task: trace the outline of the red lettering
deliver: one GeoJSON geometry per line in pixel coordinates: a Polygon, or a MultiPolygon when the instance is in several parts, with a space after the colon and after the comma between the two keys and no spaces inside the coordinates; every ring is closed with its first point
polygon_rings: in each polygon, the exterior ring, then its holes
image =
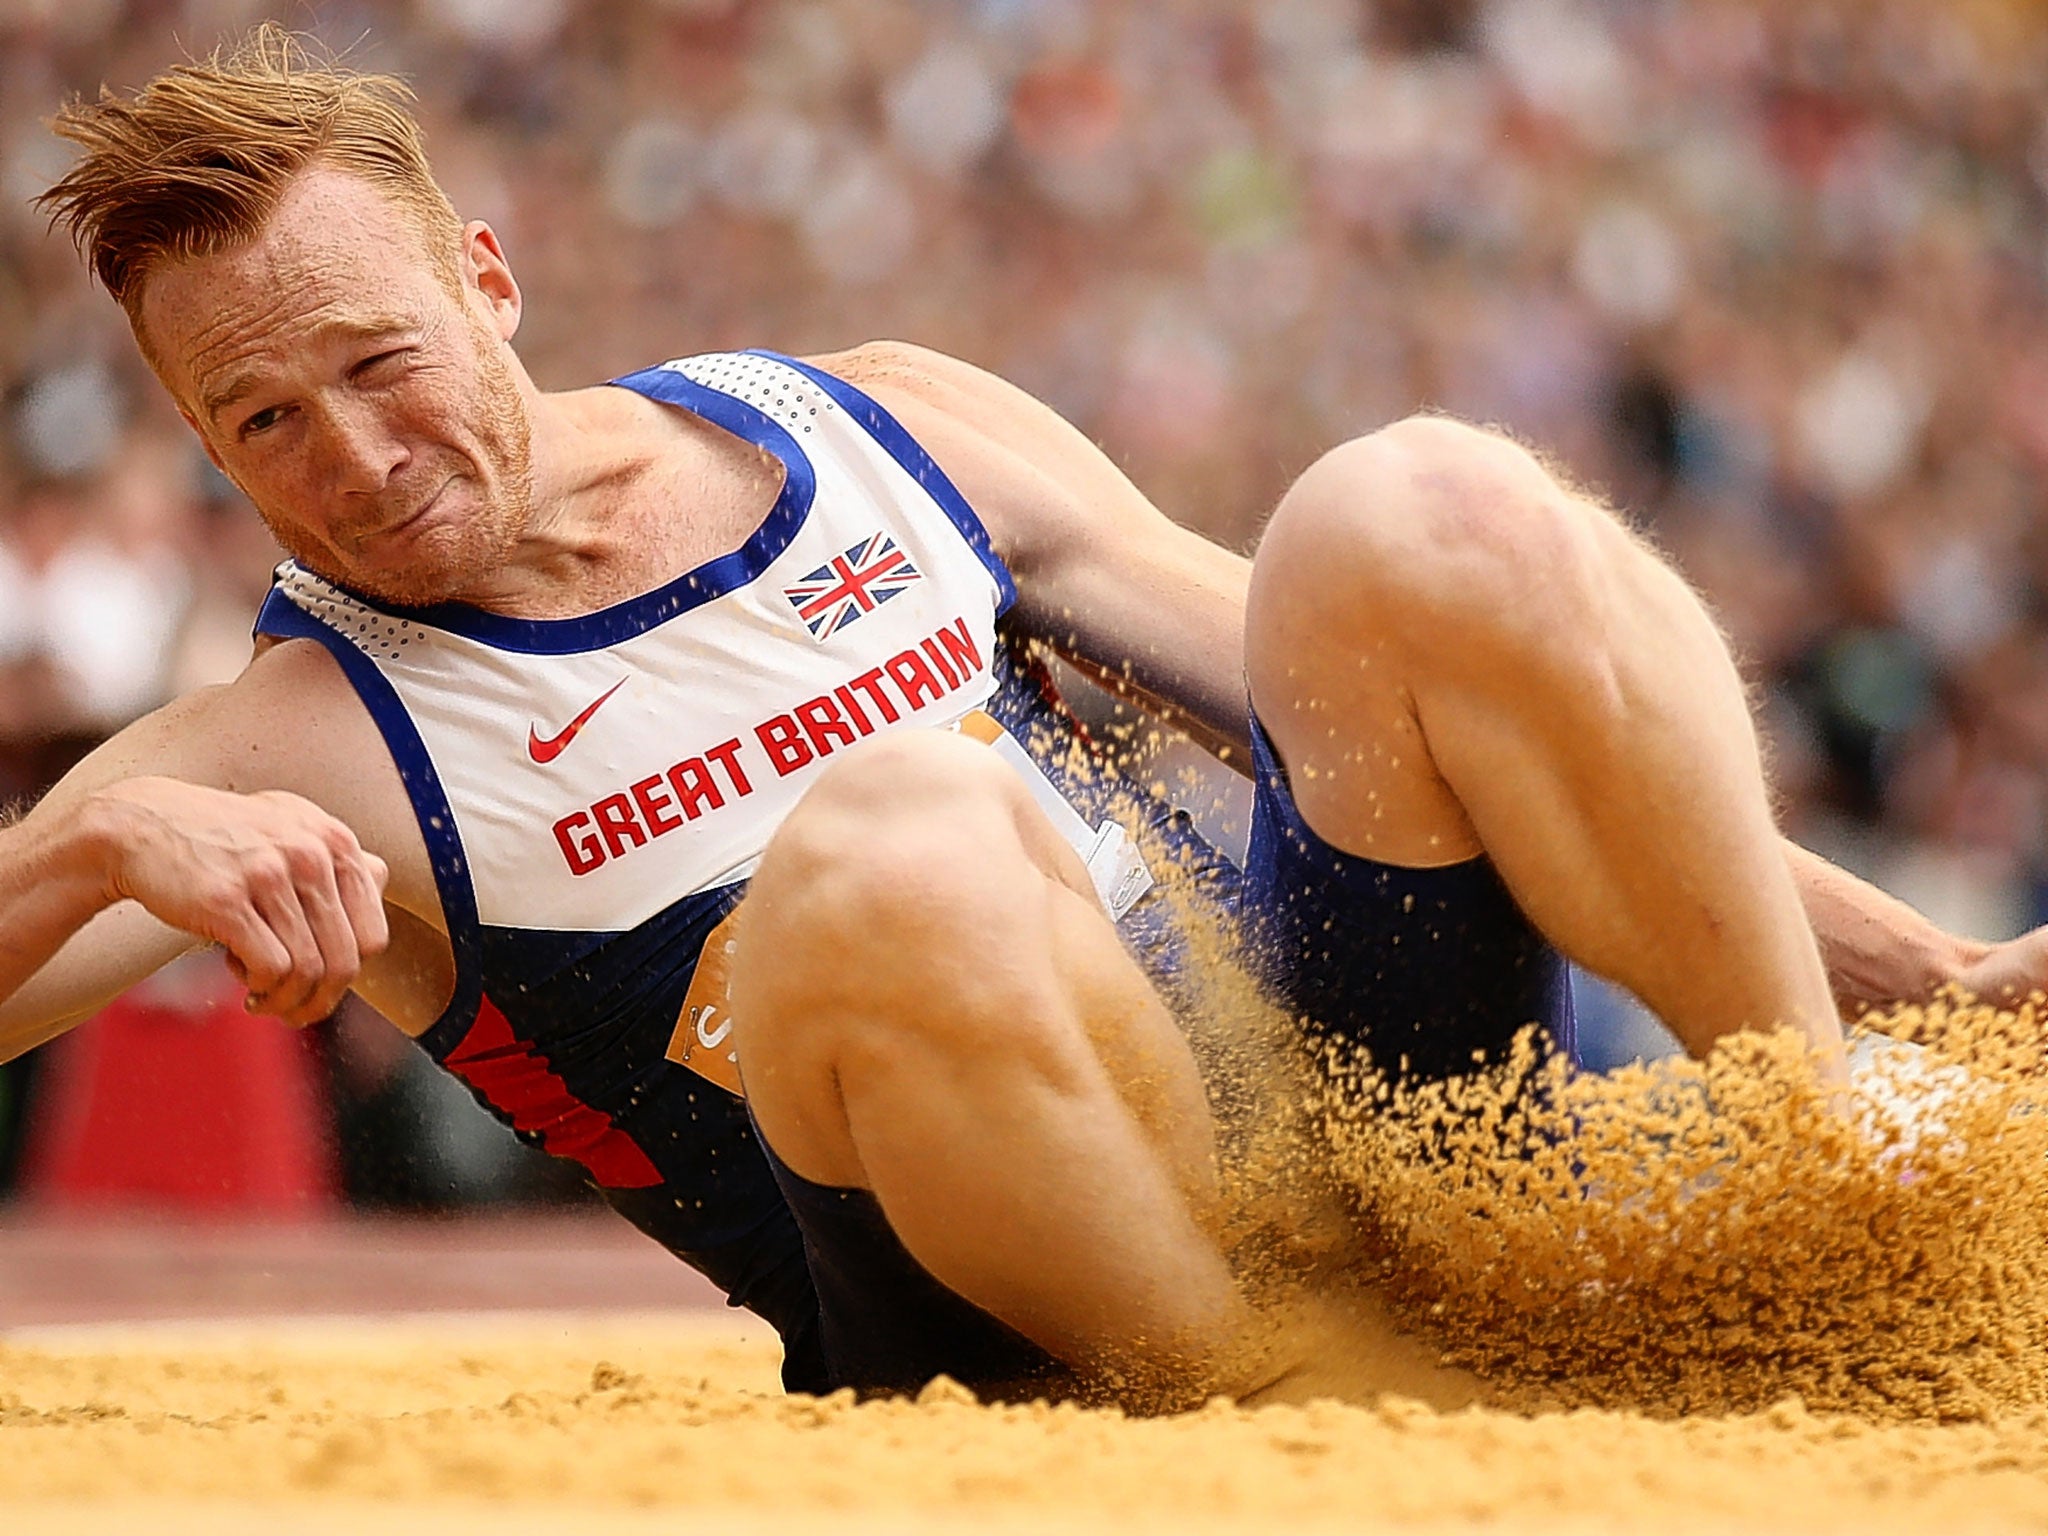
{"type": "MultiPolygon", "coordinates": [[[[883,679],[888,680],[912,712],[965,685],[984,665],[982,653],[966,618],[960,618],[876,668],[759,725],[753,732],[780,777],[785,777],[905,716],[883,679]]],[[[740,761],[743,739],[735,737],[598,801],[555,822],[552,830],[571,874],[579,877],[726,804],[728,797],[711,765],[723,767],[730,795],[747,796],[754,788],[740,761]]]]}
{"type": "Polygon", "coordinates": [[[790,715],[779,715],[756,727],[756,735],[767,752],[779,776],[785,776],[809,763],[813,757],[813,751],[790,715]]]}
{"type": "Polygon", "coordinates": [[[964,678],[973,676],[982,669],[982,658],[974,642],[966,620],[962,617],[955,620],[953,626],[939,630],[937,639],[964,678]]]}
{"type": "Polygon", "coordinates": [[[876,706],[886,723],[896,723],[900,717],[898,710],[880,685],[882,673],[879,667],[854,678],[848,686],[864,691],[876,706]]]}
{"type": "Polygon", "coordinates": [[[961,679],[941,651],[933,638],[927,638],[919,643],[946,682],[948,690],[957,689],[960,685],[961,679]]]}
{"type": "Polygon", "coordinates": [[[735,795],[744,797],[752,792],[752,786],[737,760],[741,744],[737,737],[705,750],[704,757],[725,767],[735,795]]]}
{"type": "Polygon", "coordinates": [[[890,659],[885,665],[885,670],[901,691],[912,710],[920,708],[922,702],[937,701],[944,691],[921,655],[916,650],[907,650],[890,659]]]}
{"type": "Polygon", "coordinates": [[[691,758],[677,764],[669,770],[668,779],[674,790],[684,815],[692,821],[706,809],[717,810],[724,804],[724,798],[701,758],[691,758]]]}
{"type": "Polygon", "coordinates": [[[829,696],[821,696],[798,706],[795,713],[817,755],[821,757],[829,755],[836,745],[851,745],[858,739],[856,732],[842,717],[837,707],[829,696]]]}
{"type": "Polygon", "coordinates": [[[579,827],[588,828],[591,819],[587,811],[579,810],[555,822],[553,831],[572,875],[581,876],[594,871],[605,861],[606,853],[595,833],[586,832],[580,838],[574,835],[579,827]]]}
{"type": "Polygon", "coordinates": [[[621,857],[627,841],[636,847],[645,845],[647,833],[635,818],[632,806],[626,795],[620,793],[608,796],[596,802],[591,808],[597,826],[612,857],[621,857]]]}
{"type": "Polygon", "coordinates": [[[684,820],[671,812],[672,801],[662,788],[663,780],[658,774],[631,785],[631,794],[650,833],[654,836],[659,836],[684,824],[684,820]]]}
{"type": "Polygon", "coordinates": [[[849,686],[842,685],[833,690],[861,735],[871,734],[874,727],[854,697],[849,686]]]}

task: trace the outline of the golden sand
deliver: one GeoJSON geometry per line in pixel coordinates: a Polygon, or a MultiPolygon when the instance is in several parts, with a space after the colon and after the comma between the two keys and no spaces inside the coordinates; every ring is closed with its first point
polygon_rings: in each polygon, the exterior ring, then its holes
{"type": "Polygon", "coordinates": [[[784,1399],[774,1391],[774,1346],[762,1335],[740,1341],[687,1320],[650,1318],[597,1323],[510,1323],[486,1330],[422,1323],[88,1335],[0,1348],[0,1530],[484,1530],[487,1520],[555,1518],[574,1529],[894,1532],[946,1529],[1209,1532],[1263,1530],[1943,1530],[2035,1528],[2048,1521],[2048,1420],[2034,1413],[1963,1425],[1881,1425],[1780,1404],[1758,1415],[1663,1420],[1607,1410],[1525,1416],[1479,1409],[1445,1415],[1398,1397],[1370,1407],[1211,1408],[1160,1421],[1063,1406],[981,1407],[941,1385],[916,1402],[784,1399]]]}
{"type": "Polygon", "coordinates": [[[1576,1079],[1527,1055],[1493,1073],[1417,1091],[1394,1091],[1357,1064],[1340,1068],[1326,1105],[1337,1153],[1372,1237],[1360,1267],[1388,1291],[1395,1315],[1495,1384],[1492,1401],[1523,1407],[1598,1405],[1669,1414],[1754,1410],[1795,1395],[1809,1407],[1884,1421],[1987,1420],[2048,1409],[2048,1100],[2043,1025],[2032,1005],[2012,1013],[1949,1001],[1865,1021],[1865,1032],[1918,1043],[1876,1050],[1844,1102],[1820,1088],[1792,1036],[1736,1036],[1706,1060],[1576,1079]],[[1542,1081],[1534,1096],[1507,1090],[1533,1073],[1542,1081]]]}
{"type": "Polygon", "coordinates": [[[1879,1057],[1846,1105],[1820,1090],[1786,1039],[1736,1038],[1709,1059],[1575,1080],[1533,1054],[1456,1084],[1398,1092],[1349,1059],[1302,1071],[1294,1027],[1262,1006],[1216,942],[1193,1039],[1218,1102],[1225,1197],[1218,1233],[1249,1280],[1296,1324],[1302,1290],[1329,1300],[1314,1320],[1312,1362],[1365,1401],[1206,1408],[1153,1420],[1069,1404],[984,1405],[943,1381],[914,1402],[782,1397],[772,1341],[673,1317],[511,1324],[488,1331],[356,1323],[305,1329],[0,1340],[0,1531],[498,1531],[508,1517],[572,1529],[865,1532],[1166,1531],[1962,1531],[2048,1527],[2048,1119],[2040,1018],[1951,1003],[1869,1022],[1874,1031],[1921,1043],[1917,1058],[1879,1057]]]}
{"type": "MultiPolygon", "coordinates": [[[[1207,1408],[1156,1420],[1070,1405],[985,1406],[943,1381],[912,1403],[781,1397],[766,1332],[676,1316],[588,1321],[349,1323],[45,1334],[0,1343],[0,1530],[482,1530],[505,1514],[630,1532],[714,1521],[720,1531],[1159,1530],[1837,1531],[2038,1529],[2048,1522],[2048,1266],[2037,1262],[2048,1214],[2038,1175],[2048,1151],[2036,1016],[1946,1005],[1877,1022],[1928,1047],[1918,1058],[1878,1058],[1844,1114],[1782,1040],[1737,1039],[1708,1062],[1546,1085],[1536,1110],[1515,1107],[1500,1085],[1533,1062],[1436,1091],[1396,1093],[1351,1070],[1323,1101],[1356,1217],[1374,1236],[1344,1261],[1382,1285],[1420,1378],[1474,1382],[1488,1404],[1447,1411],[1397,1391],[1363,1404],[1207,1408]]],[[[1390,1339],[1371,1318],[1350,1339],[1370,1355],[1390,1339]]],[[[1303,1238],[1293,1263],[1327,1270],[1333,1256],[1303,1238]]]]}
{"type": "Polygon", "coordinates": [[[1354,1399],[1386,1387],[1450,1408],[1472,1403],[1527,1412],[1605,1407],[1656,1417],[1755,1412],[1790,1403],[1882,1424],[2003,1421],[2048,1409],[2048,1024],[2040,1002],[2004,1011],[1954,997],[1862,1020],[1857,1036],[1889,1046],[1867,1056],[1848,1095],[1823,1089],[1793,1035],[1734,1035],[1705,1062],[1669,1061],[1612,1074],[1577,1076],[1526,1040],[1515,1057],[1448,1084],[1398,1088],[1341,1050],[1314,1064],[1301,1059],[1301,1025],[1276,1013],[1239,969],[1238,932],[1169,848],[1140,838],[1181,912],[1187,1029],[1218,1113],[1224,1201],[1215,1226],[1240,1275],[1315,1366],[1314,1379],[1354,1399]],[[1302,1316],[1301,1295],[1337,1299],[1302,1316]]]}

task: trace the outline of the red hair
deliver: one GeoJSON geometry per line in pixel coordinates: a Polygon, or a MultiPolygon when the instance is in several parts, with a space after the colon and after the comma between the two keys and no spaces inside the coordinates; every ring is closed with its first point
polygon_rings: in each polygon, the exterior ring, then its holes
{"type": "Polygon", "coordinates": [[[315,163],[347,171],[379,187],[418,224],[428,251],[453,266],[462,226],[455,210],[431,174],[408,86],[393,76],[347,71],[274,22],[266,22],[225,51],[163,71],[130,97],[103,87],[96,101],[74,98],[50,121],[53,131],[85,149],[73,168],[36,201],[65,229],[104,286],[136,324],[142,289],[152,269],[164,262],[208,255],[253,241],[293,180],[315,163]]]}

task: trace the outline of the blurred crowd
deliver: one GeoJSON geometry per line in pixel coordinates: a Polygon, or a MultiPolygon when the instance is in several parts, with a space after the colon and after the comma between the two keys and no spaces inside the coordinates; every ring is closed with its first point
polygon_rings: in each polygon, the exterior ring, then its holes
{"type": "Polygon", "coordinates": [[[1705,592],[1750,674],[1789,828],[1957,927],[1994,937],[2041,919],[2048,882],[2048,529],[2040,515],[2048,429],[2048,9],[2011,0],[675,0],[0,0],[0,789],[29,792],[81,745],[178,689],[233,672],[273,553],[262,530],[194,450],[135,356],[120,316],[28,203],[68,162],[39,120],[67,93],[128,86],[270,13],[416,88],[436,168],[461,210],[498,228],[528,295],[521,353],[544,388],[584,383],[675,354],[745,344],[802,352],[895,335],[961,354],[1031,388],[1096,437],[1172,515],[1247,548],[1282,487],[1326,445],[1422,407],[1509,427],[1626,511],[1705,592]]]}

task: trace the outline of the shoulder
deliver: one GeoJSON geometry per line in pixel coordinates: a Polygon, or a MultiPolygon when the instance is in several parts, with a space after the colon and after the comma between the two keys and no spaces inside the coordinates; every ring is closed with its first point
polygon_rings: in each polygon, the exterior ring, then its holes
{"type": "Polygon", "coordinates": [[[336,664],[311,642],[287,641],[266,646],[233,681],[188,692],[131,723],[92,752],[50,794],[53,802],[128,778],[156,774],[211,788],[241,793],[283,789],[304,796],[354,827],[356,815],[373,808],[376,774],[363,767],[382,755],[374,727],[336,664]]]}
{"type": "Polygon", "coordinates": [[[314,642],[262,640],[248,666],[232,681],[199,688],[173,699],[122,730],[93,754],[108,779],[142,773],[161,773],[216,788],[241,791],[298,786],[269,781],[282,767],[310,754],[301,748],[305,720],[344,717],[353,695],[338,666],[314,642]]]}
{"type": "Polygon", "coordinates": [[[249,663],[233,681],[215,690],[210,706],[215,728],[223,737],[242,741],[249,756],[275,761],[280,768],[317,754],[323,738],[338,731],[354,737],[357,722],[367,731],[375,728],[337,660],[318,641],[259,636],[249,663]]]}
{"type": "Polygon", "coordinates": [[[995,444],[1026,443],[1050,433],[1073,430],[1050,407],[1000,376],[957,357],[908,342],[877,339],[840,352],[808,358],[808,363],[864,391],[915,432],[920,426],[949,440],[976,433],[995,444]]]}
{"type": "Polygon", "coordinates": [[[1021,579],[1050,548],[1065,545],[1086,509],[1102,503],[1107,474],[1126,495],[1130,490],[1093,442],[1049,406],[1003,377],[959,358],[907,342],[878,339],[838,353],[807,358],[808,363],[868,393],[920,443],[980,516],[997,548],[1021,579]]]}
{"type": "Polygon", "coordinates": [[[996,376],[961,359],[915,343],[892,339],[873,339],[844,350],[805,358],[811,365],[868,391],[902,392],[918,398],[939,398],[949,389],[975,389],[1002,383],[996,376]]]}
{"type": "Polygon", "coordinates": [[[359,808],[367,780],[363,765],[384,755],[376,727],[336,662],[317,643],[303,640],[262,641],[248,665],[234,680],[182,695],[126,729],[100,749],[108,777],[155,772],[235,793],[285,789],[314,801],[348,822],[347,808],[359,808]]]}

